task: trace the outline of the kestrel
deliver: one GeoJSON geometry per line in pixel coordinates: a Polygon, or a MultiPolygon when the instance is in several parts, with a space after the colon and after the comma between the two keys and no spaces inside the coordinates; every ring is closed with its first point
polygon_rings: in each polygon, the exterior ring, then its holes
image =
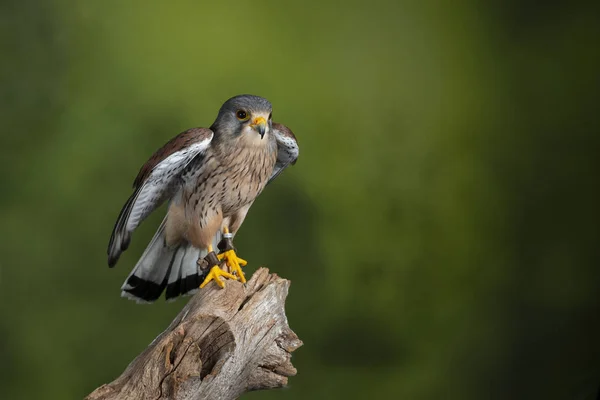
{"type": "Polygon", "coordinates": [[[142,302],[154,302],[166,288],[166,299],[193,293],[213,280],[221,287],[225,287],[221,277],[247,282],[241,269],[247,262],[237,256],[232,239],[240,227],[252,204],[268,183],[277,177],[287,166],[296,162],[299,150],[294,133],[284,125],[272,122],[272,105],[267,99],[251,95],[240,95],[227,100],[220,109],[216,119],[210,128],[193,128],[179,134],[157,151],[141,168],[134,182],[134,191],[123,207],[113,230],[108,247],[108,263],[111,268],[116,264],[122,252],[128,248],[132,233],[149,214],[166,201],[169,201],[168,211],[156,233],[122,287],[122,296],[142,302]],[[215,247],[221,251],[218,255],[214,252],[215,247]]]}

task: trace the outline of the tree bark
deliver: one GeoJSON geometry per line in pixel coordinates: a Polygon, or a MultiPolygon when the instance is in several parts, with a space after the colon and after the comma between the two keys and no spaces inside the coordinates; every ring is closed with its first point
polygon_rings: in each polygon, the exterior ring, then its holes
{"type": "Polygon", "coordinates": [[[121,376],[112,382],[101,386],[89,395],[85,400],[192,399],[234,399],[247,391],[285,387],[288,377],[296,375],[296,370],[291,363],[291,353],[303,344],[289,327],[284,308],[290,282],[271,273],[265,268],[260,268],[245,285],[235,281],[227,281],[224,290],[212,283],[198,292],[188,303],[165,331],[156,338],[126,369],[121,376]]]}

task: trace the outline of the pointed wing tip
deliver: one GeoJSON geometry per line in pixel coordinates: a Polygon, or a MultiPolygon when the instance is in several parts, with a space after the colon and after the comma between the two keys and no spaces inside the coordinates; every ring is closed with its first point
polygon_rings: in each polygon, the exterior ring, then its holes
{"type": "Polygon", "coordinates": [[[116,266],[118,259],[118,257],[116,258],[109,257],[108,260],[108,264],[109,268],[114,268],[116,266]]]}

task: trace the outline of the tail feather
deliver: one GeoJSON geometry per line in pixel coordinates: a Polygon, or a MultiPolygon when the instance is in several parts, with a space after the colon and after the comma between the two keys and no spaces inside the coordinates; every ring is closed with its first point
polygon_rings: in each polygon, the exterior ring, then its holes
{"type": "Polygon", "coordinates": [[[173,268],[169,277],[165,296],[167,300],[173,299],[181,295],[191,295],[196,293],[205,276],[199,270],[197,263],[198,259],[206,255],[206,251],[198,249],[188,244],[186,246],[182,246],[174,263],[173,268]]]}
{"type": "MultiPolygon", "coordinates": [[[[170,273],[167,280],[166,295],[167,298],[172,298],[176,297],[179,293],[176,293],[173,289],[174,283],[180,281],[182,277],[182,268],[176,268],[171,269],[170,273]]],[[[184,248],[183,251],[178,252],[177,256],[174,260],[174,266],[181,266],[183,262],[184,257],[187,252],[187,248],[184,248]]]]}
{"type": "Polygon", "coordinates": [[[167,300],[183,295],[195,293],[204,278],[197,265],[197,260],[207,254],[206,250],[196,249],[188,241],[175,246],[167,246],[165,239],[165,218],[161,225],[122,287],[122,296],[126,297],[141,303],[156,301],[166,288],[165,296],[167,300]]]}

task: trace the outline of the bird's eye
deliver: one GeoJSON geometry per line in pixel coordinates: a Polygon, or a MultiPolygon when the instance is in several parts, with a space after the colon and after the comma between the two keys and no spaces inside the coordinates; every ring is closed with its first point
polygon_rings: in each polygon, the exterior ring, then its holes
{"type": "Polygon", "coordinates": [[[247,120],[248,118],[248,117],[247,113],[243,110],[239,110],[237,111],[236,112],[236,117],[240,120],[247,120]]]}

